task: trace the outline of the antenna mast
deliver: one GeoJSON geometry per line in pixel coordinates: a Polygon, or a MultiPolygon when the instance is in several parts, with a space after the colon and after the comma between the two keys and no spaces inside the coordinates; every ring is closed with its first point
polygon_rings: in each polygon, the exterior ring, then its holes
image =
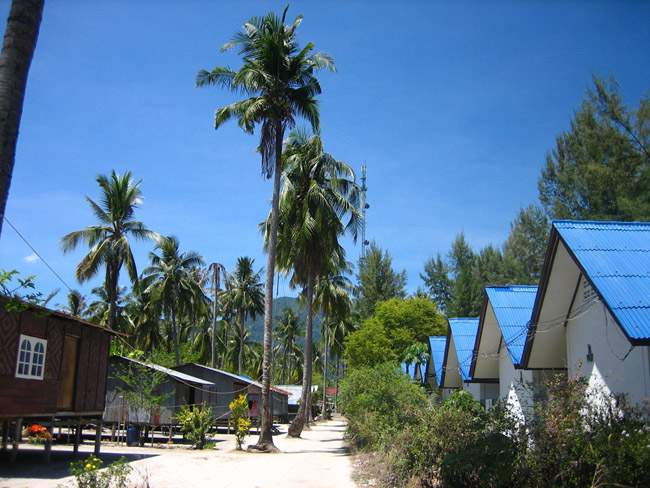
{"type": "Polygon", "coordinates": [[[366,183],[367,179],[367,175],[366,177],[367,169],[365,162],[361,169],[362,171],[361,183],[362,181],[361,192],[361,209],[362,215],[361,242],[362,244],[361,257],[364,258],[366,257],[367,249],[369,243],[366,239],[366,211],[370,206],[367,202],[367,195],[366,197],[367,187],[366,183]]]}

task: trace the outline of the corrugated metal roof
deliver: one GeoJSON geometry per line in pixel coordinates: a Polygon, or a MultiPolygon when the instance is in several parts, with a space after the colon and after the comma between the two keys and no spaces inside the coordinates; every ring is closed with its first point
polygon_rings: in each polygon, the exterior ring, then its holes
{"type": "Polygon", "coordinates": [[[436,380],[439,387],[441,384],[445,351],[447,339],[446,336],[433,336],[429,338],[431,350],[431,354],[436,376],[436,380]]]}
{"type": "MultiPolygon", "coordinates": [[[[407,364],[405,363],[401,363],[401,369],[404,374],[408,374],[409,376],[412,380],[416,381],[416,374],[419,368],[420,372],[421,372],[422,368],[422,364],[415,365],[417,364],[411,363],[408,367],[408,372],[407,369],[407,364]]],[[[423,378],[422,374],[420,374],[420,378],[423,378]]]]}
{"type": "Polygon", "coordinates": [[[575,257],[627,335],[633,340],[650,340],[650,223],[628,222],[558,221],[554,221],[553,225],[575,257]]]}
{"type": "Polygon", "coordinates": [[[526,340],[528,325],[534,307],[538,286],[519,286],[486,287],[487,296],[494,312],[513,364],[517,365],[521,363],[524,347],[526,340]]]}
{"type": "Polygon", "coordinates": [[[473,349],[475,344],[479,323],[479,318],[450,318],[449,322],[451,333],[452,334],[463,381],[466,382],[471,380],[470,372],[470,368],[473,355],[473,349]]]}
{"type": "Polygon", "coordinates": [[[121,356],[115,356],[123,360],[129,361],[163,373],[176,379],[182,382],[188,382],[208,386],[214,386],[214,383],[182,372],[167,368],[157,364],[151,363],[145,363],[134,359],[121,356]]]}

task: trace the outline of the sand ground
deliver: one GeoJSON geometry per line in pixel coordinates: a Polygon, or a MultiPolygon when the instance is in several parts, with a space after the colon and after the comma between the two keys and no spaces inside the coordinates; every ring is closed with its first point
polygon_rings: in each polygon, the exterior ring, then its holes
{"type": "MultiPolygon", "coordinates": [[[[351,459],[343,441],[345,423],[342,418],[328,421],[321,421],[304,431],[300,440],[286,437],[286,425],[280,427],[281,434],[274,436],[274,443],[283,452],[272,454],[259,454],[235,451],[234,435],[218,434],[215,438],[216,444],[213,450],[190,450],[187,446],[133,447],[103,443],[100,456],[105,466],[124,455],[133,469],[131,479],[135,486],[149,486],[153,488],[179,487],[242,488],[309,487],[317,488],[334,487],[356,487],[351,478],[352,470],[351,459]]],[[[54,446],[52,450],[52,461],[48,466],[41,463],[43,448],[22,444],[16,466],[9,467],[6,462],[0,463],[0,488],[54,488],[58,486],[74,486],[74,480],[68,473],[72,450],[71,446],[54,446]]],[[[84,459],[93,452],[93,445],[88,442],[80,447],[80,459],[84,459]]],[[[258,440],[254,434],[246,440],[253,444],[258,440]]]]}

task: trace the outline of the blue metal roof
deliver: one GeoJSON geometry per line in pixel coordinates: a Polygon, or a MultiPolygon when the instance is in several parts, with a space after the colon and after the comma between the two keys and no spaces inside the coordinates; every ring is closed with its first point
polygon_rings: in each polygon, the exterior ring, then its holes
{"type": "MultiPolygon", "coordinates": [[[[419,369],[421,373],[422,369],[422,364],[418,364],[416,369],[416,364],[414,363],[408,365],[408,373],[407,370],[407,364],[405,363],[401,363],[401,369],[404,374],[408,374],[410,378],[414,381],[416,381],[416,373],[419,369]]],[[[418,380],[419,382],[423,378],[423,374],[420,374],[420,380],[418,380]]]]}
{"type": "Polygon", "coordinates": [[[553,225],[584,271],[620,325],[631,340],[650,340],[650,223],[626,222],[554,221],[553,225]]]}
{"type": "Polygon", "coordinates": [[[534,286],[520,286],[486,287],[486,292],[513,363],[517,365],[521,363],[522,357],[527,335],[528,324],[530,320],[534,306],[538,287],[534,286]]]}
{"type": "Polygon", "coordinates": [[[435,370],[437,384],[440,386],[441,384],[445,351],[447,339],[446,336],[433,336],[429,338],[431,350],[431,360],[433,361],[435,370]]]}
{"type": "Polygon", "coordinates": [[[464,382],[471,381],[470,369],[479,323],[479,318],[450,318],[449,322],[451,333],[453,338],[462,377],[464,382]]]}

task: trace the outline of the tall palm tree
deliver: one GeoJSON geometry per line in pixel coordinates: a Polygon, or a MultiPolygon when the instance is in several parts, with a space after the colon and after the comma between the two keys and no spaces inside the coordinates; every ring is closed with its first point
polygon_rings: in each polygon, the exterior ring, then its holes
{"type": "Polygon", "coordinates": [[[226,309],[230,311],[238,317],[239,344],[238,367],[238,374],[243,374],[245,322],[248,317],[254,319],[264,311],[264,293],[263,289],[264,285],[260,282],[262,269],[255,272],[253,268],[254,259],[247,257],[239,257],[232,274],[227,277],[226,282],[226,289],[222,295],[222,301],[226,309]]]}
{"type": "Polygon", "coordinates": [[[322,322],[322,335],[324,356],[323,377],[323,414],[325,413],[327,385],[328,359],[328,352],[333,342],[332,329],[334,324],[339,323],[349,316],[352,305],[351,295],[353,287],[349,279],[343,273],[351,273],[351,263],[343,263],[342,269],[338,270],[334,267],[327,276],[318,278],[314,302],[314,306],[323,312],[324,319],[322,322]],[[335,317],[331,324],[331,317],[335,317]]]}
{"type": "MultiPolygon", "coordinates": [[[[307,310],[303,383],[301,402],[298,412],[289,429],[289,436],[299,437],[305,424],[309,394],[311,390],[312,353],[313,298],[316,280],[327,275],[333,263],[344,263],[346,254],[338,239],[348,230],[356,241],[361,217],[357,209],[359,198],[359,189],[354,182],[354,173],[348,165],[324,152],[322,141],[318,133],[309,135],[305,130],[295,130],[290,133],[285,151],[285,175],[280,199],[278,241],[276,258],[279,269],[288,274],[292,274],[290,285],[302,287],[307,310]],[[341,221],[347,216],[347,225],[341,221]]],[[[270,230],[269,218],[265,225],[267,243],[270,230]]]]}
{"type": "Polygon", "coordinates": [[[218,297],[222,278],[225,278],[226,274],[226,268],[220,263],[215,263],[210,264],[204,271],[201,280],[201,286],[212,284],[213,301],[211,339],[211,367],[215,369],[216,353],[216,333],[218,304],[218,297]]]}
{"type": "Polygon", "coordinates": [[[36,46],[43,10],[44,0],[13,0],[8,19],[2,50],[0,54],[0,234],[1,232],[14,164],[20,122],[29,70],[36,46]]]}
{"type": "Polygon", "coordinates": [[[75,275],[78,281],[82,283],[92,278],[104,267],[105,271],[105,289],[108,294],[109,311],[106,324],[108,328],[113,329],[116,315],[116,303],[120,269],[125,266],[132,283],[137,283],[138,274],[129,239],[159,241],[160,235],[147,229],[142,222],[134,220],[135,209],[142,203],[142,194],[139,188],[141,180],[133,184],[130,170],[120,177],[113,169],[110,176],[100,175],[95,178],[101,189],[100,201],[101,205],[86,197],[99,224],[68,234],[62,238],[60,243],[64,253],[70,252],[83,242],[91,249],[77,266],[75,275]]]}
{"type": "Polygon", "coordinates": [[[300,353],[300,349],[295,341],[306,334],[303,327],[303,323],[294,309],[288,306],[281,309],[281,315],[276,318],[276,333],[280,346],[283,350],[282,359],[282,370],[288,374],[282,380],[287,384],[291,384],[293,360],[300,353]]]}
{"type": "Polygon", "coordinates": [[[271,11],[263,17],[253,17],[243,25],[243,29],[235,34],[232,41],[222,46],[222,51],[236,48],[243,59],[243,64],[237,72],[227,67],[217,66],[211,71],[202,70],[197,73],[196,82],[197,87],[218,85],[237,93],[246,93],[247,98],[217,110],[215,116],[215,129],[232,118],[236,118],[240,127],[246,132],[252,134],[256,125],[261,125],[259,150],[261,154],[262,172],[267,178],[274,177],[271,218],[268,240],[268,255],[265,291],[263,379],[262,400],[262,424],[257,445],[275,451],[272,436],[272,413],[270,409],[270,366],[272,343],[273,286],[278,220],[278,207],[282,166],[282,147],[285,130],[294,126],[296,115],[305,118],[315,130],[319,127],[319,113],[315,96],[321,93],[321,87],[314,73],[321,69],[335,70],[332,57],[325,53],[312,53],[315,44],[309,42],[303,49],[299,47],[296,30],[302,21],[300,14],[291,24],[285,24],[288,4],[281,18],[271,11]]]}
{"type": "Polygon", "coordinates": [[[178,348],[179,332],[178,322],[198,309],[206,307],[206,299],[200,286],[192,274],[194,267],[203,265],[203,258],[197,253],[193,251],[181,253],[178,239],[174,236],[169,236],[162,239],[157,245],[154,251],[149,254],[150,266],[143,270],[142,285],[144,292],[150,294],[152,303],[157,305],[161,313],[171,320],[176,365],[179,365],[179,352],[178,348]],[[156,254],[155,250],[159,250],[161,254],[156,254]]]}

